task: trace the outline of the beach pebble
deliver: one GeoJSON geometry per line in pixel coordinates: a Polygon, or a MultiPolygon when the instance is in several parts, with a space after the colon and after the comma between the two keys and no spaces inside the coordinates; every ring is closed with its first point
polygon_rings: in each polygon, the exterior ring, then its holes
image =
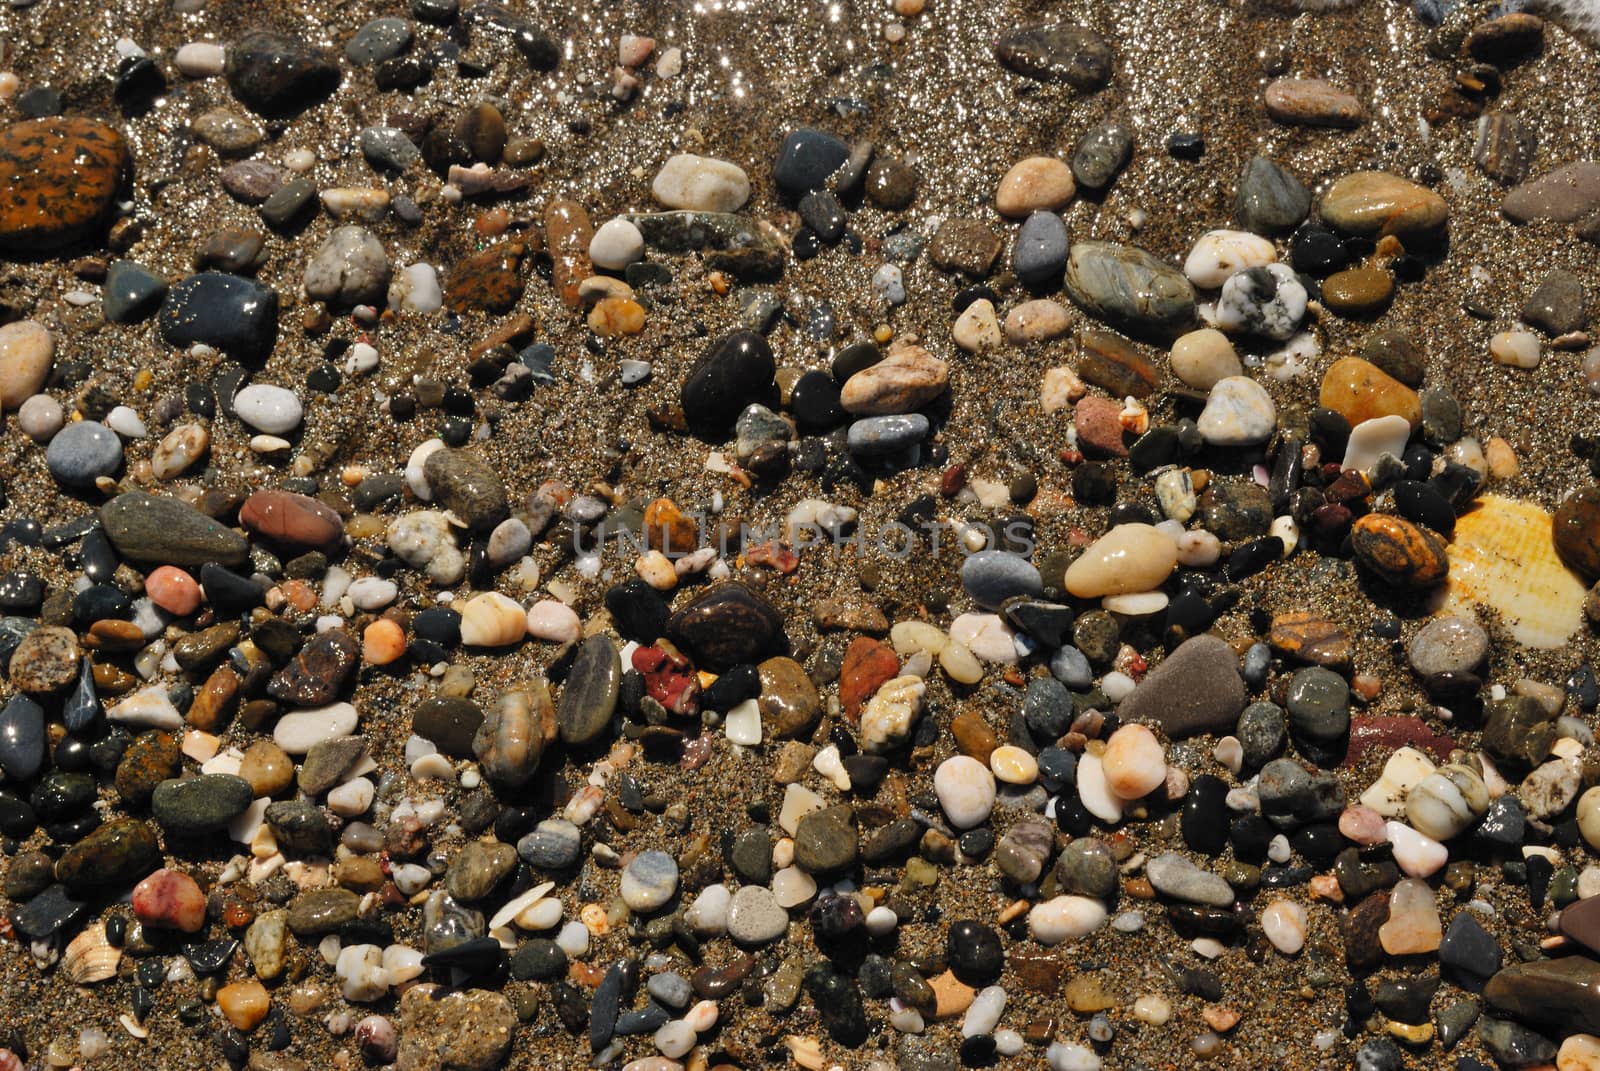
{"type": "Polygon", "coordinates": [[[1365,171],[1351,173],[1337,180],[1324,192],[1319,206],[1322,220],[1338,230],[1369,237],[1392,235],[1404,239],[1432,234],[1444,225],[1448,217],[1448,206],[1438,193],[1411,181],[1386,172],[1365,171]]]}
{"type": "Polygon", "coordinates": [[[1302,905],[1286,900],[1279,899],[1274,901],[1263,910],[1261,917],[1262,931],[1277,950],[1286,955],[1295,955],[1304,947],[1308,924],[1307,912],[1302,905]]]}
{"type": "Polygon", "coordinates": [[[1069,242],[1065,224],[1059,215],[1046,211],[1038,211],[1029,215],[1018,232],[1013,251],[1013,268],[1019,278],[1030,285],[1041,284],[1059,277],[1068,260],[1069,242]]]}
{"type": "Polygon", "coordinates": [[[1389,415],[1362,421],[1351,430],[1342,464],[1342,468],[1370,472],[1379,462],[1380,458],[1387,455],[1397,460],[1402,459],[1413,428],[1402,416],[1389,415]]]}
{"type": "Polygon", "coordinates": [[[595,266],[604,270],[621,271],[630,264],[643,258],[645,246],[644,238],[637,225],[627,219],[618,217],[608,221],[597,228],[589,244],[588,251],[590,259],[595,266]]]}
{"type": "Polygon", "coordinates": [[[1107,918],[1106,908],[1099,900],[1077,895],[1061,895],[1035,905],[1029,911],[1027,920],[1029,935],[1041,945],[1052,946],[1069,939],[1084,937],[1100,928],[1107,918]]]}
{"type": "Polygon", "coordinates": [[[995,778],[987,766],[969,756],[959,755],[945,760],[935,771],[934,788],[944,813],[956,828],[967,829],[978,825],[987,819],[994,805],[996,794],[995,778]]]}
{"type": "MultiPolygon", "coordinates": [[[[759,885],[743,885],[733,894],[725,910],[725,924],[727,932],[741,945],[750,946],[763,945],[780,938],[788,931],[789,919],[787,911],[781,906],[771,890],[759,885]]],[[[709,908],[701,913],[702,919],[708,914],[709,908]]]]}
{"type": "Polygon", "coordinates": [[[535,639],[557,643],[576,643],[582,636],[581,621],[576,612],[558,600],[547,599],[536,603],[527,610],[526,617],[527,634],[535,639]]]}
{"type": "Polygon", "coordinates": [[[460,608],[460,625],[461,643],[470,646],[500,647],[516,644],[525,636],[527,627],[527,613],[516,601],[496,592],[486,592],[469,599],[460,608]]]}
{"type": "Polygon", "coordinates": [[[1066,571],[1064,585],[1071,594],[1079,598],[1091,598],[1149,591],[1161,585],[1176,567],[1177,545],[1169,534],[1151,525],[1135,522],[1116,526],[1087,547],[1066,571]]]}
{"type": "Polygon", "coordinates": [[[743,169],[727,161],[691,154],[677,154],[667,159],[652,181],[651,192],[657,201],[670,208],[709,212],[735,213],[750,197],[749,179],[743,169]]]}
{"type": "Polygon", "coordinates": [[[281,435],[292,431],[300,426],[303,414],[301,401],[294,392],[286,388],[265,384],[250,384],[239,391],[233,400],[233,407],[240,420],[259,431],[274,435],[281,435]]]}
{"type": "Polygon", "coordinates": [[[355,731],[359,718],[356,708],[349,703],[339,702],[324,707],[294,710],[279,719],[273,730],[273,741],[288,755],[305,755],[315,745],[349,736],[355,731]]]}
{"type": "Polygon", "coordinates": [[[1182,335],[1173,344],[1170,351],[1170,360],[1173,373],[1188,386],[1208,391],[1223,379],[1243,375],[1243,367],[1230,340],[1221,332],[1213,328],[1203,328],[1182,335]]]}
{"type": "Polygon", "coordinates": [[[653,911],[666,904],[678,888],[678,866],[670,854],[657,850],[648,850],[640,853],[622,872],[620,887],[620,894],[629,908],[635,911],[653,911]]]}
{"type": "Polygon", "coordinates": [[[1271,241],[1247,231],[1220,229],[1206,232],[1194,244],[1184,264],[1184,273],[1195,286],[1208,289],[1219,287],[1232,275],[1245,268],[1261,267],[1276,261],[1276,249],[1271,241]]]}
{"type": "Polygon", "coordinates": [[[122,465],[123,445],[117,434],[101,423],[85,420],[67,424],[52,438],[46,451],[46,464],[51,476],[64,486],[78,487],[93,485],[97,479],[115,474],[122,465]]]}
{"type": "Polygon", "coordinates": [[[993,303],[986,299],[979,299],[969,304],[960,314],[952,328],[952,339],[963,350],[969,353],[977,353],[1000,349],[1002,342],[1002,337],[993,303]]]}
{"type": "Polygon", "coordinates": [[[1360,100],[1324,79],[1281,78],[1269,83],[1265,91],[1265,104],[1268,115],[1281,123],[1310,126],[1351,128],[1361,125],[1363,110],[1360,100]]]}
{"type": "Polygon", "coordinates": [[[1146,875],[1157,891],[1166,896],[1186,902],[1226,908],[1234,902],[1233,890],[1221,876],[1203,870],[1183,856],[1168,851],[1151,859],[1146,868],[1146,875]]]}
{"type": "Polygon", "coordinates": [[[1538,337],[1531,332],[1518,330],[1497,333],[1489,342],[1490,353],[1497,364],[1524,369],[1532,369],[1539,365],[1541,358],[1541,347],[1538,337]]]}
{"type": "Polygon", "coordinates": [[[1054,157],[1036,156],[1023,159],[1011,167],[1001,179],[995,194],[995,208],[1001,215],[1020,218],[1039,211],[1055,212],[1069,203],[1075,192],[1073,174],[1067,163],[1054,157]]]}
{"type": "Polygon", "coordinates": [[[387,298],[393,268],[380,240],[360,225],[347,225],[335,229],[311,257],[305,268],[303,283],[307,297],[343,306],[362,304],[382,304],[387,298]]]}
{"type": "Polygon", "coordinates": [[[1164,746],[1149,729],[1140,724],[1127,724],[1117,729],[1107,741],[1101,756],[1101,764],[1108,788],[1122,800],[1135,800],[1144,797],[1164,783],[1168,772],[1164,746]]]}
{"type": "Polygon", "coordinates": [[[1285,265],[1274,263],[1261,267],[1248,268],[1232,274],[1222,285],[1215,311],[1216,325],[1223,329],[1284,342],[1296,333],[1307,309],[1308,295],[1292,269],[1285,265]]]}
{"type": "Polygon", "coordinates": [[[180,871],[162,868],[142,880],[134,887],[131,903],[135,916],[146,925],[194,934],[204,928],[206,915],[206,896],[192,877],[180,871]]]}
{"type": "Polygon", "coordinates": [[[54,337],[48,328],[34,320],[20,320],[0,326],[0,407],[7,411],[16,409],[42,389],[52,367],[55,344],[54,337]]]}
{"type": "Polygon", "coordinates": [[[1271,437],[1276,425],[1276,408],[1269,394],[1260,384],[1245,376],[1230,376],[1219,381],[1211,388],[1206,405],[1198,420],[1200,433],[1207,443],[1216,446],[1242,446],[1262,443],[1271,437]]]}
{"type": "Polygon", "coordinates": [[[17,423],[20,430],[36,443],[48,443],[64,426],[65,414],[60,402],[46,394],[36,394],[23,401],[17,412],[17,423]]]}

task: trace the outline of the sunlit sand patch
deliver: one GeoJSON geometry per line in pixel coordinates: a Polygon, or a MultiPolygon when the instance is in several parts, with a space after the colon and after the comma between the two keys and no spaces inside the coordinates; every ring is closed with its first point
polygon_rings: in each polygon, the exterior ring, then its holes
{"type": "Polygon", "coordinates": [[[1450,570],[1444,610],[1457,613],[1478,605],[1498,611],[1514,640],[1533,648],[1554,648],[1563,645],[1582,622],[1585,584],[1560,561],[1552,545],[1552,516],[1533,503],[1486,494],[1477,508],[1458,519],[1453,540],[1449,546],[1450,570]]]}

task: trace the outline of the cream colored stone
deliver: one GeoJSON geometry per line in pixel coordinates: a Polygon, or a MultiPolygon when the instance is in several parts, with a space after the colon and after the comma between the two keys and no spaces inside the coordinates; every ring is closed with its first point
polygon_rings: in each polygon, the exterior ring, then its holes
{"type": "Polygon", "coordinates": [[[1222,379],[1243,374],[1243,367],[1230,340],[1221,332],[1213,328],[1204,328],[1184,334],[1174,342],[1170,352],[1170,362],[1173,373],[1188,386],[1208,391],[1222,379]]]}
{"type": "Polygon", "coordinates": [[[1093,598],[1153,590],[1165,581],[1177,565],[1177,544],[1171,536],[1153,526],[1140,523],[1129,523],[1116,526],[1089,546],[1069,567],[1065,576],[1065,585],[1069,593],[1079,598],[1093,598]]]}
{"type": "Polygon", "coordinates": [[[1065,162],[1053,157],[1036,156],[1023,159],[1013,166],[1000,181],[995,197],[995,209],[1003,215],[1020,218],[1036,211],[1055,211],[1069,203],[1075,192],[1075,185],[1070,167],[1065,162]]]}

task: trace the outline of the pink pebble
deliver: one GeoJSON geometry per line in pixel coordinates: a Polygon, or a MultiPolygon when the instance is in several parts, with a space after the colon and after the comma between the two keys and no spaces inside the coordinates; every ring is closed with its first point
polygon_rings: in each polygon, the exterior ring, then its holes
{"type": "Polygon", "coordinates": [[[160,608],[176,615],[185,616],[192,613],[199,607],[201,600],[201,591],[197,582],[187,573],[173,566],[161,566],[150,573],[145,579],[145,591],[153,603],[160,608]]]}
{"type": "Polygon", "coordinates": [[[1386,840],[1385,821],[1381,815],[1364,805],[1356,804],[1346,807],[1341,813],[1338,820],[1338,828],[1341,834],[1351,841],[1364,846],[1379,844],[1386,840]]]}
{"type": "Polygon", "coordinates": [[[206,918],[206,897],[194,879],[179,871],[163,868],[154,872],[137,884],[133,891],[131,903],[135,916],[146,925],[179,930],[189,933],[199,932],[204,926],[206,918]]]}

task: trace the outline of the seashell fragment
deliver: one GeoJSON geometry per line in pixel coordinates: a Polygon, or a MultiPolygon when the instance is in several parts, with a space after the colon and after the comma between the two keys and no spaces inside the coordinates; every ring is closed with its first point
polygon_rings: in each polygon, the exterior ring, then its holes
{"type": "Polygon", "coordinates": [[[1473,604],[1497,610],[1514,639],[1525,646],[1548,649],[1562,646],[1582,623],[1585,584],[1558,558],[1552,544],[1552,517],[1531,502],[1484,494],[1475,509],[1459,517],[1448,553],[1451,564],[1445,610],[1456,613],[1467,612],[1473,604]]]}
{"type": "Polygon", "coordinates": [[[104,924],[96,923],[81,932],[67,945],[61,960],[62,970],[74,984],[87,985],[107,980],[115,976],[123,951],[111,944],[106,937],[104,924]]]}

